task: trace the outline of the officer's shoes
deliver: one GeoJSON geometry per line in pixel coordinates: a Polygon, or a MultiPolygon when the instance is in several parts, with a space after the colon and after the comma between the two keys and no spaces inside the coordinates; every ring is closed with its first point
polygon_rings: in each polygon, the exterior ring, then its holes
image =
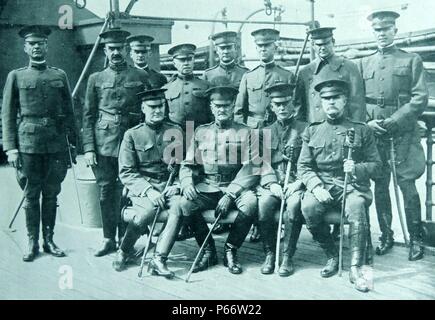
{"type": "Polygon", "coordinates": [[[162,276],[168,279],[170,279],[174,278],[175,274],[174,272],[170,271],[167,267],[166,262],[167,258],[165,257],[159,256],[157,255],[149,262],[148,267],[148,272],[153,275],[162,276]]]}
{"type": "Polygon", "coordinates": [[[268,252],[266,256],[265,260],[260,270],[262,274],[271,274],[274,272],[275,264],[275,254],[272,252],[268,252]]]}
{"type": "Polygon", "coordinates": [[[242,268],[237,258],[237,249],[233,248],[228,248],[230,247],[225,246],[224,265],[226,267],[227,267],[229,272],[233,274],[238,274],[242,273],[242,268]]]}
{"type": "Polygon", "coordinates": [[[279,269],[279,276],[283,277],[287,277],[293,274],[294,272],[294,267],[293,263],[292,258],[286,255],[284,255],[283,258],[281,265],[279,269]]]}
{"type": "Polygon", "coordinates": [[[112,253],[116,251],[116,244],[114,240],[112,239],[105,238],[103,241],[102,247],[95,252],[94,255],[94,256],[99,257],[104,256],[108,254],[112,253]]]}
{"type": "Polygon", "coordinates": [[[28,247],[27,250],[23,256],[23,258],[22,258],[24,262],[32,262],[36,257],[39,253],[39,245],[37,239],[36,241],[31,239],[29,239],[28,247]]]}
{"type": "Polygon", "coordinates": [[[386,238],[381,238],[381,243],[377,248],[376,246],[375,253],[378,255],[384,255],[391,251],[394,245],[394,241],[393,237],[389,236],[384,237],[386,238]]]}
{"type": "Polygon", "coordinates": [[[43,251],[56,257],[65,257],[66,255],[64,251],[57,247],[57,246],[52,240],[48,240],[44,242],[43,247],[43,251]]]}
{"type": "Polygon", "coordinates": [[[410,243],[410,248],[408,258],[409,261],[416,261],[422,259],[424,256],[424,247],[419,245],[412,241],[410,243]]]}
{"type": "Polygon", "coordinates": [[[321,277],[326,278],[330,277],[336,274],[338,271],[339,260],[338,257],[333,257],[328,260],[325,266],[321,271],[320,273],[321,277]]]}
{"type": "Polygon", "coordinates": [[[368,282],[364,277],[360,269],[360,267],[356,266],[351,266],[349,274],[349,279],[352,284],[354,284],[355,289],[362,292],[368,292],[370,289],[368,283],[368,282]]]}
{"type": "Polygon", "coordinates": [[[192,271],[194,273],[195,273],[208,269],[208,268],[218,264],[218,260],[216,251],[214,250],[210,250],[212,251],[205,251],[192,271]]]}
{"type": "Polygon", "coordinates": [[[112,266],[115,271],[119,272],[125,270],[127,265],[128,259],[129,261],[130,254],[127,253],[120,249],[117,252],[116,258],[115,259],[112,263],[112,266]]]}

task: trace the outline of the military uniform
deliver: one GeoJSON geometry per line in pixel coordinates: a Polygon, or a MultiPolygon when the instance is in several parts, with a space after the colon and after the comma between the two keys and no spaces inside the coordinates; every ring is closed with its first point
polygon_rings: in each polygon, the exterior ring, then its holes
{"type": "MultiPolygon", "coordinates": [[[[345,213],[350,225],[349,234],[351,245],[351,266],[358,268],[364,264],[364,250],[366,246],[368,227],[366,212],[372,200],[372,194],[370,188],[370,178],[374,178],[378,174],[381,162],[377,151],[373,134],[369,127],[363,123],[351,121],[342,116],[332,119],[328,118],[322,122],[315,122],[307,128],[302,136],[303,142],[301,153],[298,162],[298,174],[307,189],[303,196],[301,203],[301,208],[308,228],[325,252],[329,260],[327,266],[320,274],[324,277],[329,277],[337,271],[338,261],[338,253],[333,240],[329,232],[329,227],[322,218],[330,206],[340,207],[342,201],[344,180],[345,175],[343,167],[343,162],[347,157],[349,142],[346,138],[347,131],[352,128],[356,131],[353,143],[352,158],[355,164],[347,190],[345,213]],[[328,191],[332,198],[329,204],[319,202],[314,193],[314,188],[322,188],[328,191]]],[[[338,89],[325,87],[334,80],[321,81],[316,87],[322,97],[337,95],[338,89]]]]}
{"type": "MultiPolygon", "coordinates": [[[[294,110],[291,100],[292,99],[294,86],[283,83],[278,83],[266,88],[266,92],[269,96],[272,102],[287,103],[283,110],[287,110],[290,114],[288,118],[276,120],[273,124],[263,129],[263,138],[265,142],[265,149],[263,154],[267,154],[271,156],[270,162],[275,175],[279,184],[283,187],[288,163],[291,162],[292,169],[288,183],[294,183],[296,180],[296,164],[302,144],[300,136],[306,127],[306,123],[295,119],[294,114],[290,115],[294,110]]],[[[266,259],[262,267],[261,272],[265,274],[273,273],[274,268],[276,244],[277,226],[275,219],[275,215],[281,200],[270,191],[270,185],[264,187],[259,185],[257,188],[258,204],[258,225],[266,256],[266,259]]],[[[287,209],[284,217],[285,225],[285,236],[283,250],[284,260],[282,269],[288,269],[293,252],[289,251],[295,251],[296,242],[300,232],[302,224],[300,210],[294,207],[300,207],[299,200],[301,190],[286,199],[287,209]],[[290,242],[290,237],[297,239],[290,242]],[[293,222],[298,219],[298,224],[293,222]]],[[[284,270],[280,270],[281,275],[284,270]]]]}
{"type": "MultiPolygon", "coordinates": [[[[140,100],[137,94],[149,86],[146,73],[140,69],[129,67],[125,62],[119,65],[111,64],[105,70],[92,74],[88,80],[83,116],[83,152],[96,152],[98,165],[92,167],[97,183],[100,188],[100,203],[102,215],[104,238],[114,242],[120,215],[119,210],[120,193],[123,188],[118,179],[118,154],[123,135],[127,129],[136,125],[141,121],[140,100]]],[[[123,44],[126,36],[112,36],[113,30],[106,33],[107,43],[123,44]]],[[[119,237],[123,236],[120,230],[119,237]]]]}
{"type": "MultiPolygon", "coordinates": [[[[360,73],[356,64],[346,58],[333,54],[327,59],[322,59],[318,57],[300,70],[297,81],[295,102],[298,113],[298,119],[305,120],[310,123],[324,120],[325,116],[321,104],[320,97],[313,87],[324,74],[335,74],[335,77],[347,81],[350,85],[350,90],[348,106],[346,117],[352,120],[365,122],[366,116],[363,81],[360,73]]],[[[333,36],[332,30],[336,28],[318,28],[309,31],[313,40],[325,39],[331,41],[333,36]]]]}
{"type": "MultiPolygon", "coordinates": [[[[132,201],[135,214],[125,215],[123,220],[128,224],[126,233],[121,245],[120,249],[117,270],[122,270],[125,264],[124,257],[130,254],[136,241],[146,228],[153,220],[156,213],[156,208],[147,196],[146,191],[151,188],[162,193],[169,177],[168,165],[169,159],[165,159],[165,151],[171,143],[172,148],[175,143],[163,137],[172,130],[172,135],[176,135],[181,140],[175,142],[180,144],[181,149],[183,134],[180,127],[169,122],[154,124],[146,122],[127,130],[121,145],[119,156],[119,176],[121,181],[129,191],[129,196],[132,201]]],[[[156,260],[165,262],[173,245],[180,226],[181,215],[172,207],[181,200],[179,195],[173,195],[167,201],[168,210],[160,215],[167,214],[168,220],[165,228],[159,238],[154,256],[156,260]]],[[[144,94],[153,98],[154,94],[149,94],[152,90],[144,93],[144,94]]],[[[165,97],[162,91],[161,96],[165,97]]],[[[149,99],[148,96],[142,99],[149,99]]]]}
{"type": "MultiPolygon", "coordinates": [[[[279,81],[291,84],[295,82],[293,73],[278,65],[273,60],[267,63],[262,63],[251,71],[248,71],[244,74],[240,83],[239,91],[234,112],[236,121],[247,124],[249,127],[254,128],[264,127],[264,125],[270,124],[268,118],[270,114],[266,112],[271,100],[266,94],[264,90],[271,85],[279,81]]],[[[279,32],[268,29],[261,29],[253,32],[256,44],[262,44],[274,42],[278,40],[279,32]]]]}
{"type": "MultiPolygon", "coordinates": [[[[65,177],[70,162],[68,151],[67,136],[71,144],[76,144],[76,133],[71,94],[67,75],[63,70],[48,66],[45,61],[41,62],[30,60],[29,66],[24,68],[11,71],[8,75],[3,94],[2,114],[3,146],[6,153],[19,152],[21,167],[18,167],[18,176],[26,178],[28,183],[24,189],[25,202],[26,224],[29,240],[29,251],[23,259],[27,261],[32,261],[39,251],[39,232],[41,219],[45,251],[57,256],[64,256],[63,252],[54,245],[53,238],[57,207],[57,197],[61,190],[61,184],[65,177]],[[42,194],[42,203],[40,206],[40,198],[42,194]]],[[[50,30],[45,27],[30,26],[22,29],[19,34],[27,41],[46,41],[50,30]]]]}
{"type": "MultiPolygon", "coordinates": [[[[394,140],[398,184],[403,194],[405,211],[408,229],[412,239],[417,241],[421,239],[421,212],[419,196],[414,181],[423,174],[425,169],[425,158],[423,149],[420,143],[420,137],[417,120],[427,106],[428,94],[422,61],[419,55],[403,51],[393,44],[385,48],[380,48],[372,55],[362,58],[359,62],[359,68],[364,80],[367,108],[367,121],[378,120],[392,120],[392,125],[387,129],[387,133],[377,137],[377,144],[383,165],[383,169],[380,175],[375,178],[375,201],[379,224],[382,233],[381,244],[376,253],[384,254],[393,245],[393,241],[391,201],[389,193],[390,173],[389,159],[390,145],[390,137],[394,140]]],[[[392,25],[397,17],[390,12],[371,15],[372,24],[374,28],[392,25]]]]}
{"type": "MultiPolygon", "coordinates": [[[[251,227],[257,208],[256,196],[251,189],[259,183],[260,176],[263,172],[256,148],[259,139],[247,126],[233,121],[231,117],[224,121],[217,120],[209,124],[199,126],[196,130],[185,159],[182,163],[180,170],[180,181],[183,191],[194,185],[198,193],[198,198],[189,201],[185,196],[181,199],[179,207],[184,216],[190,216],[191,222],[190,226],[194,231],[197,242],[200,247],[207,236],[208,227],[200,212],[209,209],[215,209],[221,199],[226,197],[231,199],[232,207],[236,207],[239,212],[233,224],[225,244],[225,256],[224,263],[231,273],[241,273],[242,269],[237,260],[236,254],[237,250],[243,243],[251,227]]],[[[201,260],[196,271],[204,270],[209,266],[217,263],[216,251],[213,240],[211,237],[205,248],[205,256],[201,260]]],[[[229,98],[222,98],[230,106],[233,99],[237,90],[229,86],[211,87],[211,101],[216,104],[221,95],[229,94],[229,98]]],[[[264,179],[265,184],[276,181],[275,176],[269,172],[270,180],[264,179]]]]}
{"type": "Polygon", "coordinates": [[[167,84],[168,82],[167,78],[161,73],[151,68],[147,65],[143,68],[139,68],[142,70],[146,72],[148,77],[147,79],[150,84],[151,88],[160,88],[167,84]]]}
{"type": "Polygon", "coordinates": [[[229,64],[225,64],[221,62],[220,64],[206,70],[205,70],[203,78],[206,81],[211,82],[214,78],[223,76],[228,78],[232,85],[239,88],[242,77],[249,69],[245,67],[240,65],[233,61],[233,62],[229,64]]]}

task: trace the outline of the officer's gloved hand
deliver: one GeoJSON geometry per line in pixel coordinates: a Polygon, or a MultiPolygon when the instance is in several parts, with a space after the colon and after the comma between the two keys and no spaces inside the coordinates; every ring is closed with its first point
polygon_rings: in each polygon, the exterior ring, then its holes
{"type": "Polygon", "coordinates": [[[198,198],[198,193],[194,185],[191,184],[182,188],[182,193],[184,197],[188,200],[194,200],[198,198]]]}
{"type": "Polygon", "coordinates": [[[312,191],[313,194],[319,202],[324,203],[328,203],[332,201],[333,199],[330,193],[326,189],[321,186],[316,186],[312,191]]]}
{"type": "Polygon", "coordinates": [[[165,209],[166,200],[164,195],[158,191],[152,188],[151,188],[147,190],[146,195],[150,200],[153,204],[154,206],[159,207],[162,209],[165,209]]]}
{"type": "Polygon", "coordinates": [[[269,187],[270,192],[276,197],[280,199],[283,199],[284,196],[282,188],[278,183],[272,183],[269,187]]]}
{"type": "Polygon", "coordinates": [[[284,187],[285,197],[286,198],[290,197],[291,195],[297,191],[302,189],[303,185],[302,181],[298,180],[294,181],[294,182],[289,184],[284,187]]]}
{"type": "Polygon", "coordinates": [[[367,124],[373,131],[375,135],[379,136],[383,135],[388,132],[387,131],[383,126],[384,126],[383,122],[385,121],[383,120],[376,119],[368,122],[367,124]]]}
{"type": "Polygon", "coordinates": [[[394,133],[398,130],[398,126],[395,121],[391,118],[388,118],[383,121],[383,126],[387,131],[389,134],[393,134],[394,133]]]}
{"type": "Polygon", "coordinates": [[[15,168],[19,169],[20,167],[21,169],[21,162],[18,150],[13,150],[15,151],[8,151],[7,154],[7,159],[9,164],[15,168]]]}
{"type": "Polygon", "coordinates": [[[163,193],[166,198],[169,198],[180,193],[180,190],[178,186],[170,186],[166,188],[163,193]]]}
{"type": "Polygon", "coordinates": [[[345,173],[355,174],[355,164],[353,160],[351,160],[345,159],[344,161],[343,168],[345,173]]]}
{"type": "Polygon", "coordinates": [[[222,213],[222,217],[225,217],[228,213],[230,207],[233,202],[233,198],[228,194],[224,194],[224,195],[219,201],[216,208],[215,212],[215,216],[217,216],[222,213]]]}
{"type": "Polygon", "coordinates": [[[97,162],[96,153],[92,151],[90,152],[86,152],[84,155],[85,162],[87,166],[96,166],[97,164],[97,162]]]}

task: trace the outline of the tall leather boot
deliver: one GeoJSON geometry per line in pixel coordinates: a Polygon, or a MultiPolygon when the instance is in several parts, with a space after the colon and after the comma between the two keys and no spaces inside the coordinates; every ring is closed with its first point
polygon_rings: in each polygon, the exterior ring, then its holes
{"type": "Polygon", "coordinates": [[[328,259],[327,263],[320,273],[321,277],[326,278],[330,277],[334,275],[338,272],[338,266],[339,262],[338,257],[338,251],[331,235],[330,232],[329,226],[324,223],[316,226],[308,226],[309,231],[312,233],[314,240],[318,242],[320,246],[324,251],[328,259]]]}
{"type": "Polygon", "coordinates": [[[378,219],[380,227],[382,234],[380,238],[379,239],[381,242],[379,246],[375,248],[375,253],[378,255],[384,255],[391,251],[394,245],[393,231],[391,229],[391,219],[389,218],[389,214],[384,212],[380,212],[379,214],[378,212],[378,219]]]}
{"type": "Polygon", "coordinates": [[[224,266],[227,267],[229,272],[233,274],[239,274],[243,271],[241,266],[239,262],[238,263],[237,252],[237,247],[236,247],[229,243],[225,243],[224,248],[224,266]]]}
{"type": "Polygon", "coordinates": [[[148,272],[153,275],[162,276],[168,279],[172,279],[175,275],[174,272],[170,271],[167,267],[166,263],[167,259],[167,257],[156,253],[153,258],[149,263],[148,268],[148,272]]]}
{"type": "Polygon", "coordinates": [[[260,270],[262,274],[271,274],[274,272],[276,255],[275,257],[276,243],[276,234],[277,228],[276,230],[277,225],[271,221],[259,221],[258,226],[260,234],[261,240],[262,238],[264,252],[266,256],[263,264],[260,270]]]}
{"type": "Polygon", "coordinates": [[[422,242],[422,234],[421,221],[414,221],[412,224],[412,228],[410,228],[410,246],[408,258],[409,261],[416,261],[421,259],[425,256],[424,255],[425,248],[419,244],[422,242]]]}
{"type": "Polygon", "coordinates": [[[288,220],[285,225],[285,234],[283,244],[283,258],[279,270],[279,275],[282,277],[288,277],[294,273],[294,265],[292,259],[296,250],[297,242],[299,238],[302,227],[302,222],[297,220],[288,220]]]}
{"type": "Polygon", "coordinates": [[[53,198],[43,198],[42,203],[42,223],[43,241],[44,239],[43,247],[43,251],[56,257],[64,257],[66,256],[65,252],[56,245],[53,240],[55,221],[56,220],[57,204],[56,198],[52,199],[53,198]]]}
{"type": "Polygon", "coordinates": [[[140,236],[140,232],[139,228],[132,223],[128,223],[123,239],[119,247],[116,258],[112,263],[114,270],[119,272],[125,270],[129,259],[133,254],[134,245],[140,236]]]}
{"type": "MultiPolygon", "coordinates": [[[[205,270],[212,266],[216,265],[218,262],[214,239],[210,236],[199,258],[197,263],[192,272],[195,273],[205,270]]],[[[202,216],[198,213],[193,213],[192,215],[184,219],[186,225],[190,227],[193,231],[196,240],[199,247],[201,247],[206,238],[209,231],[207,224],[202,216]]]]}
{"type": "Polygon", "coordinates": [[[28,245],[22,259],[26,262],[32,262],[39,253],[39,239],[40,217],[40,212],[39,203],[30,203],[32,204],[27,203],[25,209],[26,222],[26,226],[28,234],[28,245]]]}
{"type": "Polygon", "coordinates": [[[361,268],[364,263],[365,257],[364,252],[366,248],[367,236],[367,230],[363,223],[358,223],[352,222],[349,227],[349,231],[351,254],[351,266],[349,274],[349,280],[355,287],[358,291],[365,292],[369,292],[369,286],[368,281],[364,277],[361,271],[361,268]]]}

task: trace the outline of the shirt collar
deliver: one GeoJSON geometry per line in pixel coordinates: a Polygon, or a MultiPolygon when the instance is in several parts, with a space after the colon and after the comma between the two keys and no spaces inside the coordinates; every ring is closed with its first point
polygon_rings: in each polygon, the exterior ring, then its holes
{"type": "Polygon", "coordinates": [[[228,63],[220,62],[220,67],[224,69],[224,70],[228,70],[234,68],[235,64],[235,60],[233,59],[232,61],[228,63]]]}
{"type": "Polygon", "coordinates": [[[381,54],[388,54],[393,52],[394,50],[395,52],[396,47],[394,43],[386,47],[378,47],[378,52],[381,54]]]}
{"type": "Polygon", "coordinates": [[[321,71],[322,67],[326,64],[328,64],[333,71],[337,71],[339,69],[343,62],[343,57],[338,56],[334,54],[327,59],[322,59],[318,58],[316,59],[315,70],[315,74],[317,74],[321,71]]]}
{"type": "Polygon", "coordinates": [[[29,63],[29,67],[34,68],[39,70],[43,70],[47,69],[47,65],[46,60],[40,61],[30,60],[29,63]]]}

